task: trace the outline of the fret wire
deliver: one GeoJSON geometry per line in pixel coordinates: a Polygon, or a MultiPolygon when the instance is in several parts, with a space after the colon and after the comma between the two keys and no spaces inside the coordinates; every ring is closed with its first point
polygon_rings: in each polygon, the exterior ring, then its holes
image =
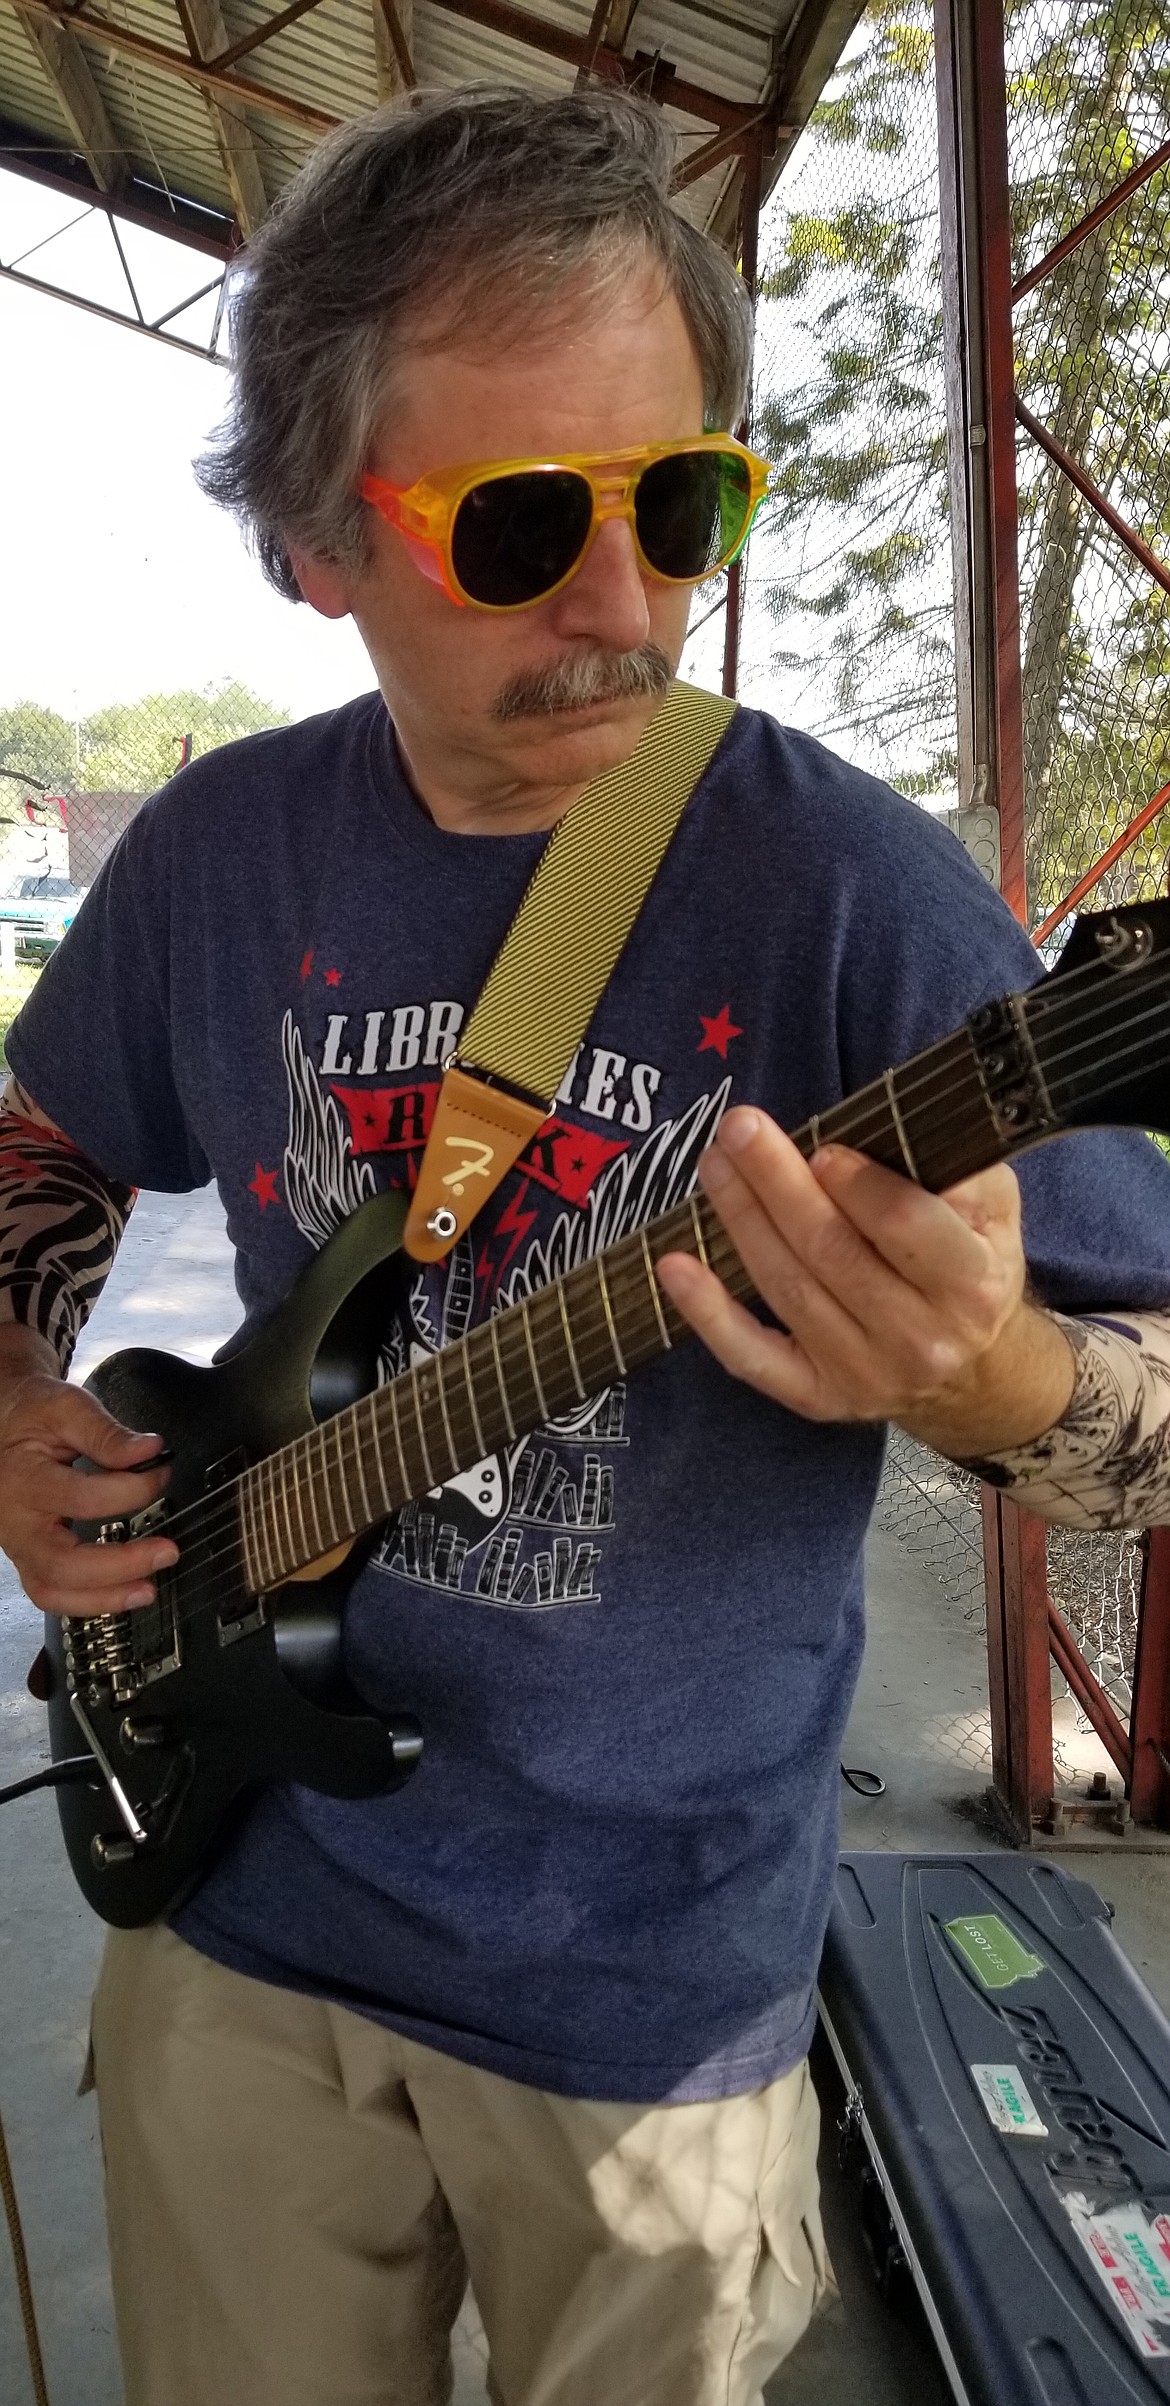
{"type": "MultiPolygon", "coordinates": [[[[267,1585],[269,1589],[278,1584],[276,1555],[273,1540],[273,1527],[275,1515],[275,1457],[269,1457],[265,1466],[268,1474],[268,1494],[261,1522],[262,1542],[265,1569],[267,1574],[267,1585]]],[[[261,1493],[263,1499],[264,1491],[262,1478],[261,1493]]]]}
{"type": "Polygon", "coordinates": [[[586,1401],[587,1391],[582,1379],[573,1338],[563,1283],[558,1279],[556,1287],[568,1359],[579,1400],[586,1401]]]}
{"type": "Polygon", "coordinates": [[[307,1565],[313,1558],[309,1542],[304,1510],[301,1477],[302,1446],[299,1440],[291,1450],[293,1462],[293,1490],[301,1536],[300,1560],[307,1565]]]}
{"type": "Polygon", "coordinates": [[[442,1349],[433,1356],[440,1407],[446,1442],[448,1447],[452,1474],[458,1474],[460,1467],[459,1455],[454,1441],[448,1409],[442,1372],[442,1349]]]}
{"type": "Polygon", "coordinates": [[[404,1498],[411,1494],[412,1484],[408,1470],[404,1451],[398,1405],[398,1381],[394,1379],[389,1389],[394,1437],[404,1498]]]}
{"type": "Polygon", "coordinates": [[[497,1317],[493,1315],[488,1324],[491,1344],[507,1433],[510,1441],[515,1441],[517,1434],[510,1407],[499,1342],[497,1317]]]}
{"type": "Polygon", "coordinates": [[[602,1255],[597,1255],[595,1263],[598,1283],[610,1341],[618,1371],[624,1377],[627,1373],[626,1364],[619,1339],[602,1255]]]}
{"type": "Polygon", "coordinates": [[[526,1341],[535,1392],[542,1422],[547,1422],[550,1417],[549,1409],[541,1380],[529,1315],[529,1298],[524,1298],[518,1307],[526,1341]]]}
{"type": "Polygon", "coordinates": [[[460,1342],[465,1384],[475,1440],[478,1450],[478,1459],[483,1459],[489,1453],[480,1419],[471,1363],[470,1344],[470,1331],[460,1342]]]}
{"type": "Polygon", "coordinates": [[[689,1199],[689,1211],[699,1257],[704,1266],[711,1268],[706,1241],[701,1220],[697,1198],[693,1194],[689,1199]]]}
{"type": "Polygon", "coordinates": [[[339,1478],[347,1533],[354,1532],[356,1523],[346,1475],[343,1428],[343,1415],[339,1414],[333,1421],[339,1478]]]}
{"type": "Polygon", "coordinates": [[[417,1367],[410,1372],[411,1396],[418,1430],[420,1447],[427,1492],[437,1485],[427,1446],[419,1385],[419,1371],[417,1367]]]}
{"type": "Polygon", "coordinates": [[[331,1541],[334,1546],[340,1542],[340,1532],[337,1525],[333,1501],[332,1486],[329,1476],[328,1467],[327,1445],[325,1431],[327,1424],[321,1424],[317,1432],[321,1455],[320,1473],[325,1501],[327,1506],[332,1537],[331,1541]]]}
{"type": "Polygon", "coordinates": [[[240,1514],[249,1587],[253,1593],[261,1592],[262,1582],[256,1527],[256,1513],[252,1471],[248,1468],[240,1482],[240,1514]]]}
{"type": "Polygon", "coordinates": [[[373,1457],[373,1464],[377,1474],[385,1516],[389,1516],[395,1508],[390,1496],[385,1473],[384,1450],[380,1440],[378,1397],[382,1390],[375,1390],[364,1402],[373,1457]]]}
{"type": "Polygon", "coordinates": [[[321,1525],[315,1478],[312,1461],[312,1438],[314,1432],[310,1431],[303,1441],[308,1496],[312,1511],[315,1536],[315,1545],[310,1554],[309,1560],[319,1560],[327,1550],[321,1525]]]}
{"type": "Polygon", "coordinates": [[[667,1326],[646,1229],[644,1225],[639,1233],[647,1280],[663,1348],[669,1351],[673,1345],[667,1326]]]}
{"type": "Polygon", "coordinates": [[[288,1488],[287,1467],[285,1458],[282,1454],[279,1458],[280,1464],[280,1499],[288,1543],[287,1570],[296,1567],[296,1546],[293,1534],[288,1488]]]}
{"type": "Polygon", "coordinates": [[[362,1499],[363,1528],[372,1527],[378,1517],[371,1506],[366,1482],[358,1410],[356,1404],[348,1411],[347,1418],[354,1442],[354,1457],[362,1499]]]}
{"type": "Polygon", "coordinates": [[[890,1114],[906,1168],[911,1178],[918,1184],[922,1183],[919,1170],[910,1145],[904,1118],[897,1094],[894,1079],[894,1071],[891,1066],[884,1073],[883,1082],[889,1105],[890,1114]]]}

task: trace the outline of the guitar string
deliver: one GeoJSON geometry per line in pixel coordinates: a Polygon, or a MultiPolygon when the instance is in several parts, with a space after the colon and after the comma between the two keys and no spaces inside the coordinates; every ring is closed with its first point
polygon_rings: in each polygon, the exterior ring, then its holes
{"type": "MultiPolygon", "coordinates": [[[[347,1438],[353,1447],[349,1458],[359,1477],[363,1477],[368,1462],[371,1467],[378,1461],[383,1449],[379,1441],[379,1432],[376,1421],[372,1420],[368,1430],[363,1431],[351,1414],[360,1408],[361,1404],[370,1405],[378,1395],[387,1390],[373,1390],[372,1395],[359,1399],[359,1405],[350,1409],[348,1428],[343,1425],[343,1415],[337,1415],[333,1421],[319,1425],[326,1430],[332,1428],[343,1474],[347,1458],[345,1448],[347,1438]],[[372,1456],[368,1448],[371,1438],[373,1445],[372,1456]]],[[[231,1559],[237,1561],[244,1556],[244,1547],[240,1527],[239,1502],[229,1488],[220,1491],[222,1507],[217,1520],[213,1518],[206,1523],[205,1534],[208,1543],[231,1527],[232,1537],[227,1545],[202,1556],[200,1570],[204,1574],[218,1563],[225,1564],[231,1559]]],[[[603,1379],[614,1375],[613,1350],[606,1331],[600,1325],[596,1333],[603,1347],[603,1354],[596,1374],[603,1379]]],[[[211,1587],[220,1583],[226,1574],[221,1570],[210,1583],[204,1575],[183,1601],[197,1610],[199,1597],[211,1587]]],[[[184,1508],[185,1513],[194,1514],[207,1506],[211,1499],[198,1499],[195,1504],[184,1508]]],[[[412,1398],[420,1415],[423,1407],[414,1387],[412,1375],[412,1398]]],[[[1158,1015],[1155,1011],[1131,1017],[1131,1024],[1138,1024],[1139,1020],[1158,1015]]],[[[634,1241],[627,1239],[624,1244],[632,1259],[636,1258],[634,1241]]],[[[536,1290],[533,1297],[526,1300],[531,1303],[550,1290],[536,1290]]],[[[460,1475],[457,1462],[448,1474],[448,1478],[460,1475]]],[[[1124,1060],[1135,1048],[1131,1046],[1117,1058],[1124,1060]]],[[[165,1608],[157,1602],[154,1606],[140,1609],[159,1611],[165,1608]]],[[[167,1524],[168,1530],[172,1529],[181,1516],[176,1514],[173,1521],[167,1524]]],[[[305,1434],[309,1438],[321,1435],[319,1429],[305,1434]]],[[[1142,1074],[1140,1068],[1129,1073],[1130,1078],[1142,1074]]],[[[685,1324],[680,1323],[680,1334],[686,1333],[685,1324]]],[[[308,1463],[309,1476],[313,1477],[312,1464],[308,1463]]],[[[500,1316],[496,1315],[497,1330],[501,1325],[500,1316]]],[[[588,1342],[589,1331],[581,1341],[588,1342]]],[[[346,1536],[344,1543],[355,1542],[346,1536]]],[[[614,1247],[611,1252],[616,1254],[620,1248],[614,1247]]],[[[279,1455],[272,1458],[273,1462],[279,1461],[279,1455]]],[[[1071,1050],[1084,1050],[1082,1045],[1071,1050]]],[[[406,1470],[405,1457],[401,1467],[406,1470]]],[[[272,1482],[275,1495],[275,1476],[272,1482]]],[[[394,1510],[403,1508],[399,1503],[394,1510]]],[[[403,1503],[413,1499],[405,1497],[403,1503]]],[[[285,1482],[282,1472],[282,1488],[285,1482]]],[[[393,1517],[392,1512],[384,1517],[393,1517]]]]}
{"type": "MultiPolygon", "coordinates": [[[[169,1534],[185,1516],[196,1516],[218,1501],[219,1505],[218,1517],[214,1516],[206,1521],[202,1534],[208,1543],[231,1526],[233,1531],[232,1540],[225,1546],[214,1550],[209,1554],[202,1554],[200,1562],[200,1579],[192,1588],[183,1600],[193,1614],[205,1608],[199,1600],[214,1587],[221,1584],[227,1574],[221,1569],[213,1580],[208,1580],[205,1574],[217,1564],[225,1564],[230,1560],[237,1562],[244,1556],[244,1547],[240,1527],[239,1497],[232,1492],[241,1485],[238,1480],[219,1491],[219,1499],[199,1498],[165,1525],[169,1534]]],[[[363,1431],[352,1416],[363,1405],[370,1406],[385,1389],[375,1389],[369,1396],[360,1398],[357,1406],[349,1407],[345,1415],[337,1415],[329,1422],[319,1425],[316,1430],[304,1433],[306,1438],[295,1442],[303,1443],[315,1436],[320,1437],[322,1431],[332,1429],[343,1475],[346,1462],[345,1444],[348,1438],[352,1446],[352,1452],[349,1458],[353,1468],[358,1472],[359,1477],[363,1476],[367,1463],[376,1462],[382,1450],[376,1421],[372,1421],[369,1431],[363,1431]],[[373,1454],[369,1453],[369,1441],[372,1437],[373,1443],[373,1454]]],[[[612,1345],[604,1328],[599,1326],[596,1333],[603,1347],[603,1353],[595,1374],[590,1366],[589,1376],[613,1377],[615,1369],[612,1345]]],[[[1065,1053],[1054,1057],[1047,1071],[1050,1087],[1055,1074],[1055,1059],[1069,1057],[1074,1053],[1086,1049],[1083,1043],[1078,1046],[1066,1048],[1065,1053]]],[[[1150,1018],[1157,1017],[1159,1008],[1170,1008],[1170,1006],[1157,1006],[1141,1014],[1130,1014],[1130,1025],[1137,1025],[1150,1018]]],[[[930,1079],[922,1078],[914,1082],[918,1087],[931,1082],[941,1073],[941,1065],[936,1065],[932,1071],[930,1079]]],[[[1128,1046],[1120,1055],[1116,1056],[1114,1065],[1128,1058],[1130,1053],[1143,1047],[1128,1046]]],[[[957,1117],[964,1118],[968,1116],[968,1108],[966,1104],[960,1106],[958,1111],[947,1115],[952,1121],[957,1117]]],[[[954,1039],[943,1039],[944,1047],[955,1041],[961,1046],[966,1031],[957,1031],[954,1039]]],[[[622,1242],[629,1249],[631,1261],[636,1259],[635,1243],[629,1238],[622,1242]]],[[[167,1607],[160,1601],[153,1606],[138,1609],[159,1612],[164,1611],[167,1607]]],[[[1142,1074],[1140,1067],[1127,1073],[1127,1080],[1113,1082],[1125,1083],[1142,1074]]],[[[534,1302],[542,1295],[553,1290],[539,1289],[526,1302],[534,1302]]],[[[831,1107],[834,1113],[847,1108],[849,1097],[844,1105],[831,1107]]],[[[590,1332],[586,1331],[580,1342],[587,1345],[590,1340],[590,1332]]],[[[449,1473],[448,1477],[460,1475],[456,1464],[449,1473]]],[[[1082,1024],[1089,1014],[1079,1014],[1077,1024],[1082,1024]]],[[[905,1108],[905,1097],[899,1092],[899,1104],[905,1108]]],[[[690,1333],[684,1324],[680,1324],[680,1334],[690,1333]]],[[[610,1250],[609,1258],[618,1253],[619,1248],[615,1247],[610,1250]]],[[[936,1141],[940,1129],[937,1123],[933,1133],[936,1141]]],[[[501,1316],[496,1314],[497,1331],[501,1324],[501,1316]]],[[[971,1099],[982,1102],[984,1098],[981,1094],[971,1099]]],[[[869,1108],[866,1117],[873,1117],[873,1107],[869,1108]]],[[[276,1463],[280,1458],[279,1454],[269,1459],[276,1463]]],[[[341,1542],[351,1543],[357,1541],[347,1538],[341,1542]]],[[[313,1476],[311,1463],[308,1472],[313,1476]]],[[[1058,1083],[1069,1083],[1066,1078],[1058,1083]]],[[[414,1499],[404,1498],[403,1503],[414,1499]]],[[[402,1509],[401,1503],[394,1510],[402,1509]]],[[[888,1116],[884,1124],[888,1127],[888,1116]]],[[[97,1616],[77,1616],[88,1618],[97,1616]]],[[[1093,963],[1092,968],[1100,966],[1093,963]]],[[[1149,1045],[1148,1037],[1144,1042],[1149,1045]]],[[[197,1530],[197,1538],[201,1533],[197,1530]]],[[[392,1514],[384,1516],[390,1518],[392,1514]]]]}

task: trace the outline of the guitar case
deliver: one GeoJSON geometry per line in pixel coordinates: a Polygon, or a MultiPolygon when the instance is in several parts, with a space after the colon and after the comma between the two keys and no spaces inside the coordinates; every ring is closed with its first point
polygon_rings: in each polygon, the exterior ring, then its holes
{"type": "Polygon", "coordinates": [[[840,1862],[820,1978],[820,2019],[845,2087],[844,2156],[855,2155],[866,2235],[883,2285],[907,2267],[955,2399],[963,2406],[1150,2406],[1170,2399],[1170,2025],[1122,1953],[1109,1928],[1109,1909],[1092,1887],[1050,1862],[1012,1854],[917,1855],[846,1853],[840,1862]]]}

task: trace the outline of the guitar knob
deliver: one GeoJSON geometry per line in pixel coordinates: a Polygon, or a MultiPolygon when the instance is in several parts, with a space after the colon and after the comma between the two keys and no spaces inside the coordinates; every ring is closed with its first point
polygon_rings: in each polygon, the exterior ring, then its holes
{"type": "Polygon", "coordinates": [[[119,1734],[122,1745],[128,1751],[160,1747],[166,1743],[166,1724],[156,1720],[142,1720],[128,1715],[121,1721],[119,1734]]]}
{"type": "Polygon", "coordinates": [[[136,1852],[135,1844],[128,1838],[108,1838],[98,1834],[92,1839],[90,1851],[93,1862],[98,1869],[110,1868],[133,1859],[136,1852]]]}

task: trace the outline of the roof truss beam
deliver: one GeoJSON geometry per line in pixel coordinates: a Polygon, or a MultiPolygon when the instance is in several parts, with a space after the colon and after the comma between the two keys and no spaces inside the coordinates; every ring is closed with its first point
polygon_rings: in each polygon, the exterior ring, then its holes
{"type": "Polygon", "coordinates": [[[266,45],[290,25],[321,4],[321,0],[290,0],[290,5],[236,42],[228,46],[225,28],[220,43],[213,52],[206,50],[204,54],[210,64],[219,69],[229,68],[241,58],[266,45]]]}
{"type": "Polygon", "coordinates": [[[46,22],[21,4],[15,9],[28,41],[99,191],[112,194],[131,179],[131,164],[117,138],[79,41],[63,24],[46,22]]]}
{"type": "Polygon", "coordinates": [[[376,69],[380,99],[388,99],[401,92],[416,89],[418,81],[411,48],[413,29],[413,0],[373,0],[373,20],[376,69]]]}
{"type": "MultiPolygon", "coordinates": [[[[244,236],[251,236],[267,213],[268,200],[253,138],[242,106],[227,106],[221,98],[205,88],[203,99],[239,224],[244,236]]],[[[175,0],[191,59],[198,63],[227,46],[227,33],[219,0],[175,0]]]]}
{"type": "Polygon", "coordinates": [[[448,12],[484,26],[576,68],[586,67],[603,78],[650,89],[656,99],[668,100],[677,110],[727,131],[739,130],[757,114],[758,106],[740,104],[680,78],[666,61],[653,61],[636,56],[631,62],[604,43],[594,46],[588,35],[576,35],[537,16],[509,0],[436,0],[448,12]]]}
{"type": "Polygon", "coordinates": [[[197,63],[188,56],[103,16],[100,20],[86,16],[83,6],[69,11],[50,0],[19,0],[20,14],[94,40],[105,50],[131,56],[162,73],[313,132],[329,132],[341,122],[338,116],[220,68],[208,61],[197,63]]]}

